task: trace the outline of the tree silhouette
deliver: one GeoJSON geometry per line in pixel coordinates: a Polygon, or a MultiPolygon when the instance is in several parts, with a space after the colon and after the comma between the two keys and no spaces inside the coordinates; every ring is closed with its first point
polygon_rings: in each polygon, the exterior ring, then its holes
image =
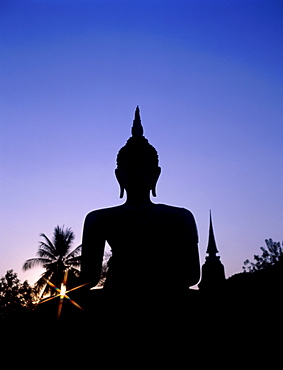
{"type": "Polygon", "coordinates": [[[97,287],[99,287],[103,288],[107,275],[109,261],[111,257],[112,253],[106,252],[104,252],[103,261],[101,269],[101,273],[99,283],[98,281],[97,287]]]}
{"type": "Polygon", "coordinates": [[[271,239],[266,239],[265,242],[267,246],[267,248],[262,247],[260,248],[262,251],[262,255],[254,255],[254,258],[255,262],[251,262],[248,260],[244,261],[244,265],[243,268],[245,272],[254,272],[260,270],[264,270],[269,267],[283,261],[283,241],[282,243],[282,247],[280,246],[280,242],[275,242],[270,238],[271,239]]]}
{"type": "Polygon", "coordinates": [[[22,284],[17,276],[17,274],[12,271],[14,270],[8,270],[5,275],[5,276],[0,279],[0,319],[5,319],[9,317],[15,317],[15,316],[26,312],[33,307],[33,299],[34,297],[33,290],[25,280],[22,284]]]}
{"type": "Polygon", "coordinates": [[[56,293],[55,290],[46,282],[48,281],[59,287],[63,279],[65,272],[68,271],[68,277],[71,278],[78,277],[80,273],[81,257],[81,244],[72,251],[70,250],[75,236],[74,235],[70,228],[63,229],[65,227],[55,226],[52,242],[44,233],[39,235],[45,240],[40,243],[37,253],[37,257],[26,260],[23,266],[23,270],[25,271],[37,266],[42,266],[46,270],[42,275],[40,279],[36,282],[34,287],[37,293],[41,297],[48,294],[52,295],[56,293]]]}

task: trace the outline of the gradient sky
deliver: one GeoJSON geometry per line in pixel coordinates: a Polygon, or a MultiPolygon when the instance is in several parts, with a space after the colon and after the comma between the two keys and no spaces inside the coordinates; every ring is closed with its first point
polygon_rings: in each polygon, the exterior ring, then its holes
{"type": "Polygon", "coordinates": [[[32,284],[39,276],[40,270],[21,272],[23,261],[36,255],[40,232],[51,236],[56,225],[71,227],[76,236],[74,247],[80,244],[84,217],[90,210],[121,204],[118,185],[114,177],[116,152],[128,140],[136,105],[140,106],[145,135],[159,152],[162,174],[157,187],[158,197],[153,201],[189,208],[195,216],[199,230],[201,263],[204,262],[208,236],[209,212],[211,208],[216,241],[227,276],[241,272],[244,260],[258,254],[266,238],[283,241],[282,167],[283,157],[283,93],[282,89],[283,71],[283,1],[245,1],[113,0],[33,0],[0,0],[0,118],[1,122],[0,237],[0,277],[9,269],[15,269],[21,280],[28,279],[32,284]]]}

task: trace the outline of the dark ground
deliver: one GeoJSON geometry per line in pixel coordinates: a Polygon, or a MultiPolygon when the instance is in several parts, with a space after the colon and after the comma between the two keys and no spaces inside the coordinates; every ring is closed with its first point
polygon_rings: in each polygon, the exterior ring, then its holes
{"type": "Polygon", "coordinates": [[[201,366],[203,364],[222,365],[226,368],[233,366],[248,366],[254,368],[257,364],[264,366],[265,361],[269,368],[281,359],[282,337],[282,298],[277,286],[267,289],[257,288],[245,281],[245,288],[239,290],[239,282],[231,281],[220,291],[207,292],[191,291],[184,297],[180,298],[171,293],[161,297],[150,296],[145,293],[129,298],[129,294],[109,295],[102,291],[94,291],[92,302],[87,310],[81,311],[67,301],[64,302],[60,321],[56,317],[58,303],[56,299],[38,306],[37,310],[22,316],[11,318],[2,323],[1,334],[1,350],[4,355],[9,350],[14,361],[32,357],[36,354],[43,362],[57,359],[81,368],[111,367],[120,364],[132,369],[144,367],[149,368],[160,368],[164,366],[175,369],[201,366]]]}

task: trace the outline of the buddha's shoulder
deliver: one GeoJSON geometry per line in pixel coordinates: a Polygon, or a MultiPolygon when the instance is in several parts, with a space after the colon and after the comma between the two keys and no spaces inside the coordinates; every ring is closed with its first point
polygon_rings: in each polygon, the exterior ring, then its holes
{"type": "MultiPolygon", "coordinates": [[[[89,222],[97,222],[105,220],[115,219],[123,216],[134,211],[138,211],[138,209],[135,210],[124,205],[119,205],[117,206],[95,210],[87,214],[86,219],[89,222]]],[[[148,212],[150,214],[155,214],[156,216],[160,215],[182,219],[194,219],[193,214],[187,209],[179,207],[163,204],[153,204],[151,207],[145,208],[142,211],[148,212]]]]}
{"type": "Polygon", "coordinates": [[[86,215],[86,220],[89,221],[95,221],[102,220],[111,216],[112,215],[117,215],[123,211],[123,208],[120,204],[119,206],[109,207],[110,208],[105,208],[94,210],[90,212],[86,215]]]}
{"type": "Polygon", "coordinates": [[[182,207],[178,207],[164,204],[158,204],[156,205],[159,210],[159,212],[166,214],[177,216],[184,218],[194,218],[192,212],[187,209],[182,207]]]}

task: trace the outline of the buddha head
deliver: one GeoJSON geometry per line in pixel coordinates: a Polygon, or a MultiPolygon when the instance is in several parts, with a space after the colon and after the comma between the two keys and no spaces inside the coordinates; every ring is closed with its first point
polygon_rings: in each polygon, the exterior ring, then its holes
{"type": "Polygon", "coordinates": [[[135,194],[136,196],[148,194],[151,192],[154,197],[156,196],[156,186],[161,170],[161,169],[158,165],[158,154],[156,150],[143,135],[143,128],[141,123],[139,107],[137,106],[131,132],[132,136],[128,140],[125,146],[120,149],[117,156],[117,167],[115,171],[116,177],[120,187],[120,198],[123,198],[124,190],[126,190],[127,194],[135,194]]]}

